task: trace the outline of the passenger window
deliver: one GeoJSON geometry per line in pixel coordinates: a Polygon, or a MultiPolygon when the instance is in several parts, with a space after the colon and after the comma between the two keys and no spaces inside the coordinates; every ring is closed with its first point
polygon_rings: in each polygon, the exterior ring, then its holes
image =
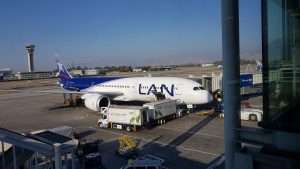
{"type": "Polygon", "coordinates": [[[198,87],[202,90],[205,90],[205,88],[203,87],[198,87]]]}
{"type": "Polygon", "coordinates": [[[193,90],[199,90],[199,87],[194,87],[193,90]]]}

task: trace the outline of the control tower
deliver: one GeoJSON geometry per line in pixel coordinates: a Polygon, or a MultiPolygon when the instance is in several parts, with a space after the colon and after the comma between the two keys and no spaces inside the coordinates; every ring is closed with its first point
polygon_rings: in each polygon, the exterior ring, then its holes
{"type": "Polygon", "coordinates": [[[33,72],[34,70],[34,59],[33,61],[34,53],[34,49],[35,45],[31,44],[26,46],[25,45],[28,57],[28,70],[29,72],[33,72]]]}

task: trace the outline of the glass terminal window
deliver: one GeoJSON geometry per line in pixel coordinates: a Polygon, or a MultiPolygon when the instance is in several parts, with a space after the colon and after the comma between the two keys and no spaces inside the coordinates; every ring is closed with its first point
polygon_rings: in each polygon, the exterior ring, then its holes
{"type": "Polygon", "coordinates": [[[291,1],[287,0],[262,0],[262,28],[263,32],[262,36],[263,46],[263,66],[264,88],[264,121],[258,125],[267,128],[275,128],[281,130],[295,131],[300,132],[300,121],[299,123],[300,115],[300,0],[291,1]]]}

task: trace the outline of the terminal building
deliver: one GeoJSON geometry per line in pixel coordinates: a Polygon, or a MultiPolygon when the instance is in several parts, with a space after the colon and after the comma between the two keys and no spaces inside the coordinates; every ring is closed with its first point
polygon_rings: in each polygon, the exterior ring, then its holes
{"type": "Polygon", "coordinates": [[[108,71],[108,69],[88,69],[84,70],[84,75],[88,76],[101,75],[105,75],[108,71]]]}
{"type": "Polygon", "coordinates": [[[50,78],[54,77],[54,75],[52,71],[35,71],[34,66],[34,54],[35,46],[34,44],[30,44],[26,46],[25,46],[27,54],[28,60],[28,72],[17,72],[15,76],[20,80],[26,80],[43,79],[50,78]]]}
{"type": "Polygon", "coordinates": [[[13,74],[11,69],[9,68],[3,68],[1,69],[0,70],[0,76],[1,76],[0,80],[5,80],[9,78],[13,77],[13,74]]]}
{"type": "Polygon", "coordinates": [[[70,75],[75,76],[83,76],[84,75],[84,71],[81,69],[77,69],[79,70],[72,70],[70,71],[70,75]]]}
{"type": "Polygon", "coordinates": [[[52,71],[40,71],[38,72],[18,72],[16,73],[16,77],[20,80],[26,80],[41,79],[45,79],[54,77],[54,75],[52,71]]]}
{"type": "Polygon", "coordinates": [[[108,69],[77,69],[75,70],[71,70],[70,73],[72,76],[93,76],[102,75],[106,75],[108,71],[108,69]]]}

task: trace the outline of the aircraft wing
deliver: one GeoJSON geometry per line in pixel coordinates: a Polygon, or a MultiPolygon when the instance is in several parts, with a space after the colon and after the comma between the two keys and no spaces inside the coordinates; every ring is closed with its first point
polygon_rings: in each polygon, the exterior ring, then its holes
{"type": "Polygon", "coordinates": [[[60,94],[100,94],[108,96],[119,96],[124,94],[121,92],[104,92],[88,91],[75,91],[59,90],[44,90],[40,91],[34,90],[12,90],[14,89],[2,90],[0,88],[0,92],[8,92],[25,93],[46,93],[53,94],[51,93],[60,94]]]}

